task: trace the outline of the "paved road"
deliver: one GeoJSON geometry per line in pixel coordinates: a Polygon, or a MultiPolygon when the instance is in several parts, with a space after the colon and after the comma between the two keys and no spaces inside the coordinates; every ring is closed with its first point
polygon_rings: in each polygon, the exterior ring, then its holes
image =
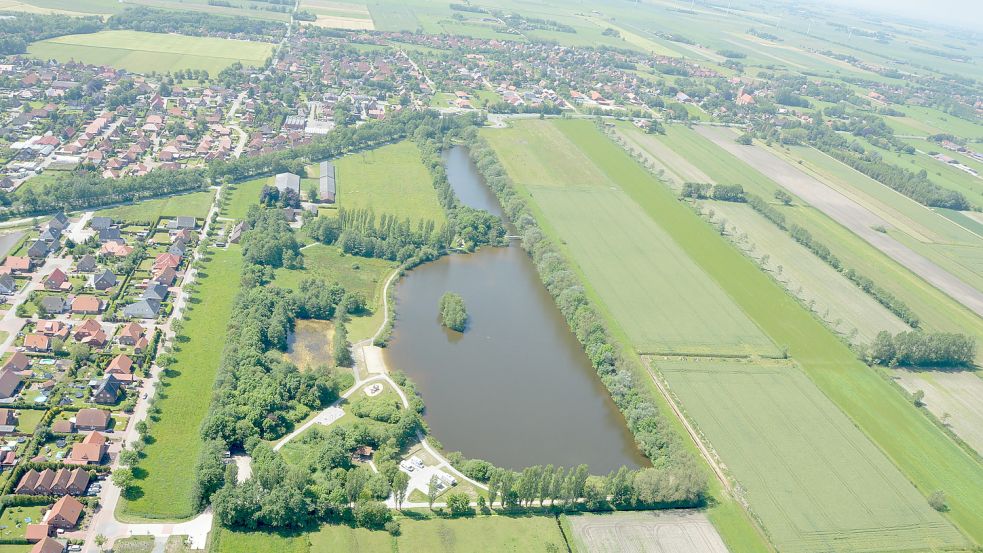
{"type": "Polygon", "coordinates": [[[983,293],[963,281],[928,259],[912,250],[887,234],[874,230],[878,225],[888,229],[892,225],[879,216],[764,148],[743,146],[736,143],[732,132],[723,129],[700,126],[696,128],[697,132],[767,176],[786,189],[856,234],[870,244],[916,274],[978,315],[983,316],[983,293]]]}

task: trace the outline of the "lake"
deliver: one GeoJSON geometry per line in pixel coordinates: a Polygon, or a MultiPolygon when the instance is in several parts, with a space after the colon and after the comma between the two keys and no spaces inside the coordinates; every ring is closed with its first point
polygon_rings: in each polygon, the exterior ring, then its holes
{"type": "MultiPolygon", "coordinates": [[[[648,463],[637,449],[624,421],[537,274],[533,263],[517,243],[507,248],[485,248],[474,254],[454,254],[412,270],[398,283],[395,293],[397,314],[392,339],[385,350],[389,367],[405,371],[417,385],[427,406],[425,416],[433,435],[449,451],[459,450],[471,458],[485,459],[497,465],[517,469],[536,464],[574,465],[586,462],[595,474],[605,473],[622,465],[639,466],[648,463]],[[462,295],[470,318],[464,334],[448,330],[439,324],[438,300],[448,290],[462,295]]],[[[463,147],[455,148],[444,155],[449,180],[463,203],[498,214],[502,212],[493,194],[485,187],[463,147]]]]}

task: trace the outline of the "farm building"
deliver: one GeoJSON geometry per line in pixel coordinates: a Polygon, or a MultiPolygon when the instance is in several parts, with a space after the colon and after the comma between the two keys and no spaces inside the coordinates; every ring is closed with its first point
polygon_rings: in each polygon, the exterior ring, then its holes
{"type": "Polygon", "coordinates": [[[336,191],[335,168],[332,163],[326,161],[320,163],[319,194],[319,198],[321,202],[332,203],[336,202],[336,191]]]}
{"type": "Polygon", "coordinates": [[[274,186],[282,193],[291,190],[299,195],[300,191],[300,178],[298,175],[291,173],[278,173],[274,179],[274,186]]]}

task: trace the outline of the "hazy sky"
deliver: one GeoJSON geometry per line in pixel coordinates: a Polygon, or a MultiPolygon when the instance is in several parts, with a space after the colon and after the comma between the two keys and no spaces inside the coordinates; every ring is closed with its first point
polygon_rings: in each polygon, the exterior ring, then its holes
{"type": "Polygon", "coordinates": [[[871,11],[896,14],[902,16],[959,26],[983,32],[983,1],[979,0],[830,0],[834,3],[862,8],[871,11]]]}

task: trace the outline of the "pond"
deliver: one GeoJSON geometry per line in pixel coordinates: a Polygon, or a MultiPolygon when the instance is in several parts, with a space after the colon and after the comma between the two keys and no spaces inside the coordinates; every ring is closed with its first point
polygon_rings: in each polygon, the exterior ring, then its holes
{"type": "MultiPolygon", "coordinates": [[[[460,450],[468,457],[484,459],[514,469],[537,464],[574,465],[586,462],[594,474],[605,473],[622,465],[637,466],[646,464],[621,416],[537,274],[527,254],[516,244],[506,248],[484,248],[476,253],[450,255],[409,272],[396,287],[396,322],[390,344],[386,351],[388,366],[405,371],[416,383],[427,406],[425,417],[433,434],[449,451],[460,450]],[[442,328],[438,315],[438,299],[448,290],[462,295],[470,318],[464,334],[442,328]]],[[[494,196],[487,190],[463,148],[456,148],[444,155],[449,180],[462,201],[473,207],[501,213],[494,196]]]]}

